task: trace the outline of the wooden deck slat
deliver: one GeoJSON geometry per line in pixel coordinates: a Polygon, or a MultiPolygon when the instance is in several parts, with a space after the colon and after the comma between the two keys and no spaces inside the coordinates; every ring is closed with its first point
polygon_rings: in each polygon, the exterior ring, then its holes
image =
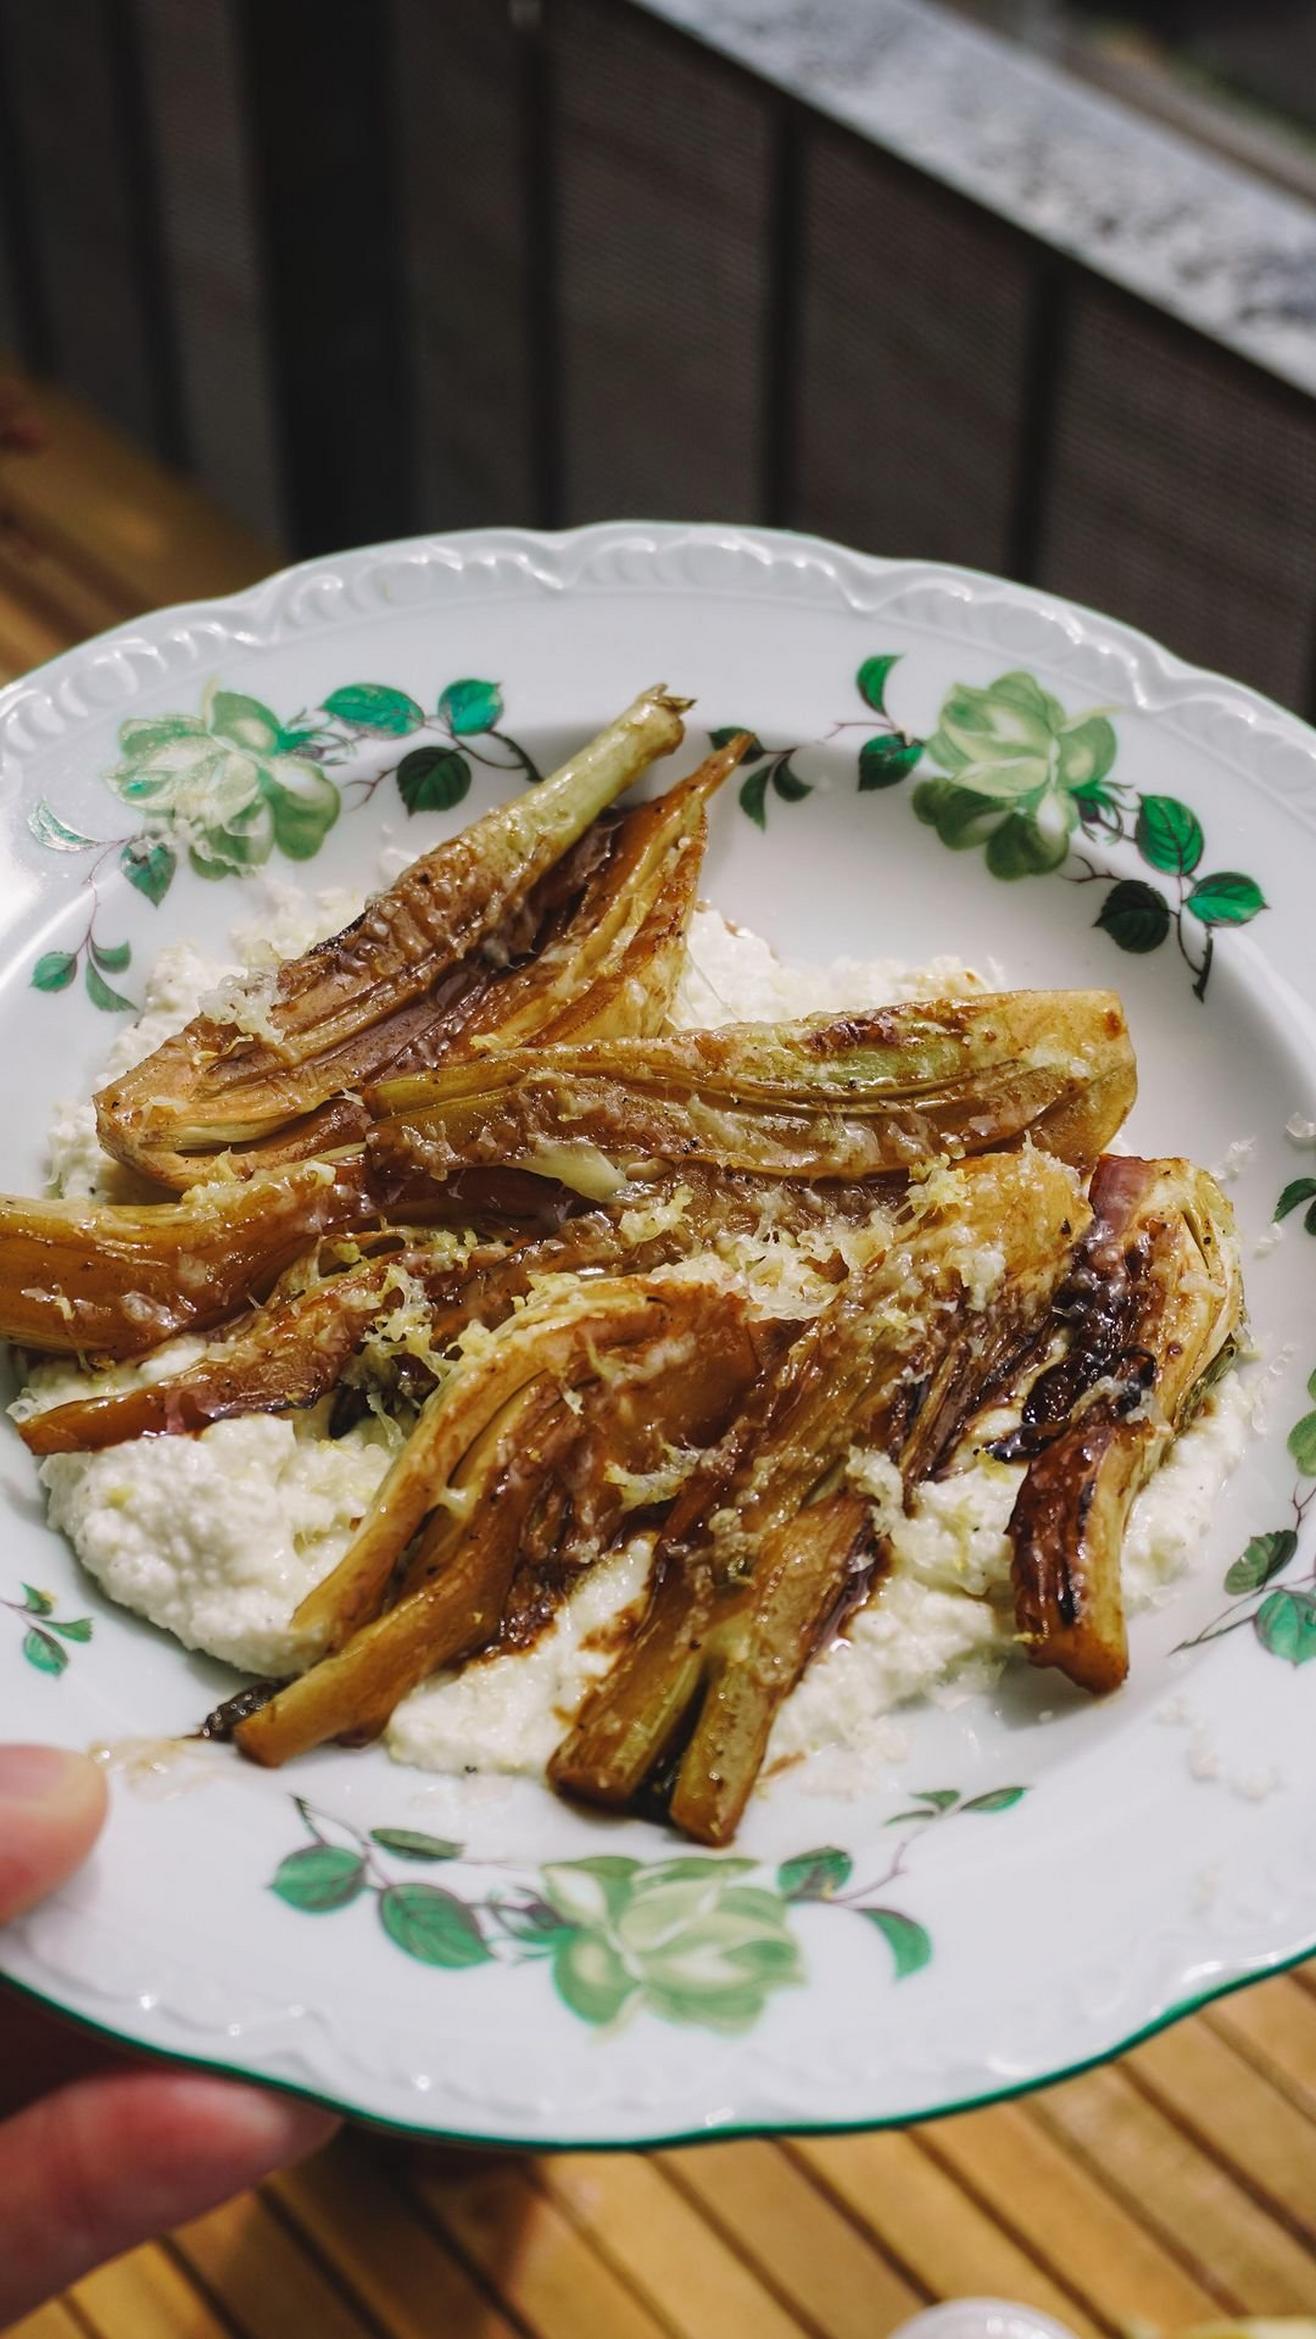
{"type": "Polygon", "coordinates": [[[90,637],[134,614],[137,606],[132,597],[104,589],[89,580],[79,566],[38,541],[21,536],[0,524],[0,586],[10,597],[23,601],[72,643],[90,637]]]}
{"type": "Polygon", "coordinates": [[[1097,2327],[1078,2302],[1039,2268],[907,2135],[887,2134],[801,2140],[789,2147],[793,2157],[816,2172],[833,2197],[936,2297],[987,2295],[1016,2299],[1060,2318],[1079,2334],[1092,2334],[1097,2327]]]}
{"type": "Polygon", "coordinates": [[[248,2194],[179,2230],[173,2244],[184,2267],[214,2300],[222,2300],[225,2314],[248,2339],[289,2339],[292,2334],[309,2339],[378,2339],[375,2325],[354,2309],[342,2292],[288,2233],[260,2194],[248,2194]]]}
{"type": "Polygon", "coordinates": [[[753,2331],[758,2339],[797,2339],[799,2324],[650,2160],[630,2155],[573,2155],[543,2159],[534,2165],[536,2182],[565,2212],[629,2287],[637,2291],[680,2339],[724,2339],[728,2331],[753,2331]]]}
{"type": "Polygon", "coordinates": [[[919,2141],[938,2164],[974,2195],[1021,2245],[1081,2296],[1095,2315],[1118,2326],[1138,2319],[1170,2327],[1214,2318],[1220,2301],[1191,2275],[1047,2131],[1020,2107],[1002,2106],[954,2118],[919,2132],[919,2141]]]}
{"type": "Polygon", "coordinates": [[[1280,1977],[1268,1984],[1233,1994],[1208,2012],[1203,2019],[1260,2070],[1305,2113],[1316,2117],[1316,2000],[1291,1977],[1280,1977]]]}
{"type": "Polygon", "coordinates": [[[4,465],[4,503],[39,542],[69,562],[101,590],[122,596],[129,608],[139,609],[241,589],[279,564],[276,547],[227,517],[201,490],[169,471],[65,392],[50,384],[28,385],[30,404],[44,431],[45,443],[37,452],[12,456],[4,465]]]}
{"type": "Polygon", "coordinates": [[[1126,2070],[1254,2193],[1290,2219],[1300,2239],[1310,2246],[1316,2239],[1316,2127],[1207,2024],[1175,2028],[1136,2050],[1126,2061],[1126,2070]]]}
{"type": "Polygon", "coordinates": [[[658,2319],[599,2256],[557,2206],[537,2190],[523,2169],[513,2164],[473,2164],[468,2171],[433,2171],[420,2150],[406,2156],[407,2182],[441,2230],[484,2275],[535,2339],[661,2339],[673,2326],[658,2319]]]}
{"type": "Polygon", "coordinates": [[[87,2328],[63,2301],[53,2301],[7,2328],[2,2339],[88,2339],[87,2328]]]}
{"type": "Polygon", "coordinates": [[[658,2156],[662,2170],[770,2281],[799,2317],[800,2327],[828,2339],[878,2339],[925,2304],[929,2295],[906,2278],[777,2144],[748,2140],[665,2152],[658,2156]]]}
{"type": "Polygon", "coordinates": [[[97,2339],[228,2339],[229,2326],[216,2314],[179,2265],[163,2247],[148,2245],[98,2270],[79,2283],[70,2297],[97,2339]]]}
{"type": "Polygon", "coordinates": [[[1217,2290],[1224,2308],[1253,2315],[1309,2314],[1316,2309],[1316,2261],[1282,2224],[1277,2223],[1209,2152],[1196,2145],[1117,2068],[1085,2074],[1034,2099],[1033,2113],[1070,2147],[1078,2149],[1145,2226],[1177,2253],[1204,2287],[1217,2290]]]}
{"type": "Polygon", "coordinates": [[[0,581],[0,671],[5,680],[15,679],[72,645],[79,636],[66,626],[54,623],[19,595],[8,591],[0,581]]]}
{"type": "Polygon", "coordinates": [[[348,2135],[297,2170],[278,2178],[267,2190],[312,2243],[319,2259],[340,2276],[395,2339],[516,2339],[517,2328],[481,2291],[459,2260],[410,2209],[379,2167],[379,2148],[371,2139],[348,2135]]]}

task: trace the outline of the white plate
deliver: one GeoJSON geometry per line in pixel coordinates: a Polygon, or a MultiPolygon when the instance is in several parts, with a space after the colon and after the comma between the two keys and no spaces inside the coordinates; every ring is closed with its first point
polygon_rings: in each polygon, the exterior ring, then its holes
{"type": "MultiPolygon", "coordinates": [[[[733,1859],[689,1856],[647,1824],[592,1821],[525,1782],[437,1780],[337,1749],[268,1776],[219,1748],[119,1763],[109,1833],[87,1873],[0,1941],[2,1971],[53,2004],[143,2047],[256,2075],[405,2128],[544,2146],[918,2119],[1071,2072],[1218,1992],[1308,1953],[1316,1933],[1316,1596],[1303,1508],[1313,1491],[1316,1246],[1296,1208],[1276,1249],[1258,1254],[1283,1189],[1316,1164],[1285,1123],[1315,1111],[1316,738],[1256,695],[1185,667],[1124,627],[1038,594],[952,569],[868,560],[808,539],[722,529],[613,524],[554,539],[499,532],[387,547],[305,565],[236,600],[161,613],[68,655],[1,695],[0,1030],[7,1076],[0,1180],[37,1191],[52,1101],[85,1089],[152,952],[183,933],[217,945],[251,905],[237,876],[206,884],[173,849],[189,813],[213,863],[314,853],[308,883],[370,881],[384,833],[426,844],[510,785],[489,763],[551,762],[657,678],[697,697],[685,762],[712,726],[749,722],[772,753],[717,811],[705,887],[721,908],[795,954],[996,959],[1012,984],[1115,983],[1126,999],[1142,1068],[1135,1143],[1235,1165],[1254,1321],[1272,1367],[1268,1420],[1168,1606],[1135,1624],[1130,1684],[1100,1705],[1020,1668],[990,1700],[913,1713],[909,1761],[864,1799],[827,1801],[799,1775],[753,1806],[733,1859]],[[406,812],[391,767],[420,747],[441,748],[402,775],[424,792],[472,780],[461,810],[406,812]],[[274,726],[322,746],[333,718],[352,752],[317,789],[274,726]],[[966,841],[950,786],[973,733],[984,805],[966,841]],[[405,1856],[377,1830],[415,1830],[461,1856],[405,1856]],[[1070,829],[1078,855],[1050,874],[999,878],[1053,854],[1070,829]],[[951,710],[947,700],[1010,675],[1006,690],[951,710]],[[1045,787],[1032,820],[1003,793],[1045,787]],[[1220,1618],[1237,1629],[1186,1650],[1220,1618]]],[[[0,1640],[3,1735],[111,1745],[187,1731],[229,1676],[105,1603],[43,1521],[32,1465],[6,1430],[0,1640]]]]}

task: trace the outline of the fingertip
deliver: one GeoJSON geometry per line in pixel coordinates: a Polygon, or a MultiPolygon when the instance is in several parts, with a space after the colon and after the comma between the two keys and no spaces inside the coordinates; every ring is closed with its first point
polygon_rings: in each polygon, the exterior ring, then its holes
{"type": "Polygon", "coordinates": [[[4,2201],[5,2245],[0,2254],[0,2323],[64,2288],[90,2267],[202,2214],[327,2142],[337,2124],[331,2114],[295,2098],[189,2072],[142,2070],[91,2076],[37,2102],[0,2129],[0,2198],[4,2201]]]}
{"type": "Polygon", "coordinates": [[[204,2074],[156,2072],[139,2075],[166,2161],[174,2151],[174,2130],[178,2149],[193,2153],[197,2139],[204,2139],[206,2154],[215,2161],[230,2155],[239,2172],[236,2182],[244,2186],[281,2167],[303,2159],[329,2141],[342,2123],[337,2115],[301,2097],[204,2074]]]}
{"type": "Polygon", "coordinates": [[[103,1766],[84,1752],[44,1743],[0,1743],[0,1803],[79,1813],[98,1822],[105,1814],[107,1792],[103,1766]]]}
{"type": "Polygon", "coordinates": [[[65,1881],[83,1863],[103,1825],[107,1804],[106,1782],[101,1768],[85,1754],[43,1744],[0,1745],[0,1924],[18,1916],[65,1881]]]}

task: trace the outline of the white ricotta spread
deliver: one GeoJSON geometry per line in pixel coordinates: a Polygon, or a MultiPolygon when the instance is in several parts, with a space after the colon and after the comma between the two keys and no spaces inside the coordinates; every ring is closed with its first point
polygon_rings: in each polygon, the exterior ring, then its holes
{"type": "MultiPolygon", "coordinates": [[[[99,1453],[51,1457],[41,1466],[52,1518],[109,1596],[197,1647],[252,1673],[288,1673],[308,1660],[290,1628],[295,1606],[340,1558],[391,1459],[387,1426],[372,1420],[331,1441],[322,1408],[288,1420],[259,1416],[218,1422],[197,1436],[146,1438],[99,1453]]],[[[1014,1643],[1005,1528],[1023,1469],[970,1451],[950,1477],[920,1489],[905,1513],[897,1472],[883,1456],[852,1451],[847,1479],[870,1497],[892,1555],[883,1588],[807,1673],[777,1719],[766,1771],[824,1752],[889,1760],[897,1742],[888,1715],[913,1698],[955,1700],[992,1684],[1014,1643]]],[[[397,1760],[435,1770],[540,1773],[591,1683],[606,1670],[621,1622],[643,1595],[651,1545],[637,1538],[590,1569],[533,1646],[436,1677],[401,1703],[388,1728],[387,1745],[397,1760]]],[[[683,1026],[762,1020],[982,990],[983,979],[952,956],[915,968],[890,960],[797,966],[704,906],[696,912],[673,1020],[683,1026]]],[[[122,1073],[185,1024],[208,998],[232,999],[241,984],[259,1025],[274,965],[342,927],[358,906],[347,896],[270,885],[261,921],[235,933],[233,958],[216,963],[183,942],[163,951],[148,982],[143,1018],[118,1038],[103,1076],[122,1073]]],[[[1199,1544],[1221,1484],[1244,1450],[1254,1403],[1247,1376],[1232,1373],[1220,1387],[1136,1505],[1125,1550],[1125,1585],[1132,1608],[1156,1602],[1199,1544]]],[[[783,1243],[767,1229],[728,1248],[726,1264],[749,1279],[759,1305],[789,1313],[826,1304],[826,1259],[840,1246],[857,1265],[881,1236],[881,1221],[844,1232],[783,1243]]],[[[124,1176],[99,1148],[90,1104],[60,1106],[50,1131],[54,1190],[74,1196],[118,1198],[124,1176]]],[[[87,1387],[87,1377],[58,1363],[38,1368],[16,1409],[35,1410],[87,1387]]],[[[106,1389],[178,1368],[198,1344],[177,1343],[143,1366],[121,1366],[96,1379],[106,1389]]],[[[989,1248],[970,1261],[973,1304],[989,1306],[1004,1264],[989,1248]]],[[[635,1239],[653,1230],[638,1206],[635,1239]]]]}
{"type": "Polygon", "coordinates": [[[891,958],[864,962],[843,957],[822,966],[780,958],[767,941],[747,930],[729,925],[715,909],[701,904],[691,922],[688,965],[677,991],[671,1019],[680,1028],[706,1028],[735,1021],[775,1021],[819,1013],[839,1012],[905,1000],[979,993],[991,987],[959,957],[944,954],[919,967],[891,958]]]}
{"type": "MultiPolygon", "coordinates": [[[[889,1498],[881,1518],[890,1535],[891,1573],[878,1595],[852,1619],[847,1632],[816,1659],[778,1717],[769,1747],[768,1766],[833,1746],[880,1753],[880,1718],[915,1696],[957,1697],[991,1686],[1016,1642],[1010,1590],[1011,1549],[1005,1531],[1025,1467],[978,1454],[952,1475],[917,1489],[907,1515],[894,1514],[889,1498]]],[[[1158,1604],[1201,1544],[1222,1484],[1238,1462],[1251,1431],[1254,1394],[1251,1374],[1235,1370],[1218,1386],[1135,1503],[1124,1545],[1123,1582],[1130,1613],[1158,1604]]]]}
{"type": "Polygon", "coordinates": [[[386,1742],[396,1760],[432,1770],[542,1774],[591,1684],[609,1669],[611,1640],[645,1592],[652,1550],[651,1541],[638,1537],[589,1569],[548,1627],[529,1649],[471,1663],[461,1673],[438,1675],[398,1705],[388,1727],[386,1742]]]}
{"type": "Polygon", "coordinates": [[[53,1525],[65,1532],[108,1596],[173,1633],[189,1648],[202,1649],[246,1671],[277,1676],[299,1669],[308,1657],[290,1627],[294,1608],[344,1553],[392,1457],[384,1435],[365,1426],[336,1441],[316,1432],[314,1418],[253,1415],[218,1421],[198,1436],[145,1437],[89,1455],[53,1455],[41,1466],[53,1525]]]}

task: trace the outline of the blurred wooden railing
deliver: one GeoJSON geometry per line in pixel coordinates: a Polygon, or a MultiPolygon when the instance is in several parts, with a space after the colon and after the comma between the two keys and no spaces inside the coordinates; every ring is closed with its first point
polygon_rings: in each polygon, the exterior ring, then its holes
{"type": "Polygon", "coordinates": [[[164,0],[0,0],[0,343],[208,489],[216,503],[300,555],[409,532],[499,523],[557,527],[605,517],[708,518],[809,528],[881,554],[956,560],[1054,589],[1145,627],[1182,654],[1316,713],[1316,214],[941,9],[900,0],[164,0]]]}

